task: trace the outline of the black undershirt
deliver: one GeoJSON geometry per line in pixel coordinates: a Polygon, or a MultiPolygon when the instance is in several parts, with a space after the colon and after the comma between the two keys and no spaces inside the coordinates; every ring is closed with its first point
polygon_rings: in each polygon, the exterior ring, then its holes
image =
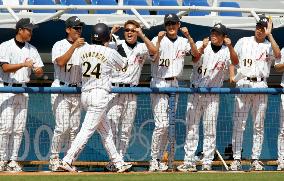
{"type": "Polygon", "coordinates": [[[126,41],[125,42],[127,45],[128,46],[132,48],[133,49],[137,44],[137,42],[136,42],[133,44],[131,44],[126,41]]]}
{"type": "Polygon", "coordinates": [[[16,38],[14,38],[14,40],[17,46],[21,49],[25,46],[25,42],[21,42],[16,40],[16,38]]]}
{"type": "Polygon", "coordinates": [[[71,44],[75,43],[71,41],[67,39],[65,39],[71,44]]]}
{"type": "Polygon", "coordinates": [[[174,42],[173,43],[177,40],[177,36],[176,38],[170,38],[170,37],[166,35],[170,41],[174,42]]]}
{"type": "Polygon", "coordinates": [[[211,47],[215,54],[216,53],[222,48],[222,46],[218,46],[211,44],[211,47]]]}

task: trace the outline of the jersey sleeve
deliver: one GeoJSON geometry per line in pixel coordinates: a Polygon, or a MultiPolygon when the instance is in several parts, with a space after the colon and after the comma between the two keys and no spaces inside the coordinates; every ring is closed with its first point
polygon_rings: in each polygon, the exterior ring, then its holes
{"type": "Polygon", "coordinates": [[[241,49],[243,45],[244,38],[242,38],[238,40],[234,48],[238,56],[239,56],[239,55],[241,51],[241,49]]]}
{"type": "Polygon", "coordinates": [[[284,48],[282,48],[281,51],[281,58],[280,59],[276,59],[275,61],[275,65],[282,64],[284,64],[284,48]]]}
{"type": "Polygon", "coordinates": [[[34,67],[43,67],[44,65],[40,56],[36,48],[33,47],[33,55],[34,53],[33,57],[34,55],[33,59],[34,63],[34,67]]]}
{"type": "Polygon", "coordinates": [[[4,43],[3,42],[0,46],[0,60],[1,66],[5,63],[9,63],[7,64],[11,63],[9,56],[9,51],[8,47],[10,46],[8,46],[4,43]]]}
{"type": "Polygon", "coordinates": [[[112,49],[110,49],[111,57],[110,55],[110,60],[109,62],[113,68],[121,70],[122,69],[127,65],[127,58],[123,57],[116,51],[112,49]]]}
{"type": "Polygon", "coordinates": [[[201,48],[203,44],[203,41],[197,41],[196,44],[197,49],[201,48]]]}
{"type": "Polygon", "coordinates": [[[52,63],[56,63],[56,61],[55,61],[58,57],[62,56],[65,52],[62,51],[62,47],[60,43],[61,42],[56,42],[53,47],[52,50],[52,63]]]}
{"type": "Polygon", "coordinates": [[[191,47],[189,41],[188,43],[188,39],[184,38],[183,37],[183,41],[185,41],[186,42],[185,51],[188,55],[189,54],[191,50],[191,47]]]}

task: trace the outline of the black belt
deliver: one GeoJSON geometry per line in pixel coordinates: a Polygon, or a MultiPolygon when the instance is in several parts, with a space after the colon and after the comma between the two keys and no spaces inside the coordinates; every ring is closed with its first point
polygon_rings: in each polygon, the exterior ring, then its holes
{"type": "Polygon", "coordinates": [[[195,85],[194,84],[191,85],[193,89],[194,87],[195,89],[195,85]]]}
{"type": "Polygon", "coordinates": [[[124,84],[112,83],[112,86],[117,87],[133,87],[129,84],[124,84]]]}
{"type": "Polygon", "coordinates": [[[169,77],[164,79],[167,81],[172,80],[175,80],[175,77],[169,77]]]}
{"type": "Polygon", "coordinates": [[[60,85],[71,87],[78,87],[80,85],[76,84],[66,84],[65,82],[61,82],[60,80],[60,85]]]}
{"type": "MultiPolygon", "coordinates": [[[[257,79],[257,78],[258,77],[247,77],[247,80],[255,82],[259,81],[257,79]]],[[[260,78],[260,81],[264,81],[264,78],[260,78]]]]}
{"type": "Polygon", "coordinates": [[[4,86],[18,87],[22,87],[23,85],[24,84],[14,83],[10,83],[4,82],[4,86]]]}

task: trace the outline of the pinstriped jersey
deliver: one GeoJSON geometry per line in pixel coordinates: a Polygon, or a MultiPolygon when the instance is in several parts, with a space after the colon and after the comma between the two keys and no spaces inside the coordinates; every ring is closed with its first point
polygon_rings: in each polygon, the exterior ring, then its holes
{"type": "MultiPolygon", "coordinates": [[[[281,51],[281,61],[277,61],[276,60],[275,65],[280,64],[284,64],[284,48],[282,48],[281,51]]],[[[281,86],[284,87],[284,72],[282,75],[281,86]]]]}
{"type": "Polygon", "coordinates": [[[252,37],[246,37],[242,38],[236,43],[235,48],[236,53],[238,54],[239,60],[238,72],[239,72],[246,77],[262,77],[266,78],[269,77],[270,69],[273,60],[275,60],[272,49],[271,44],[268,40],[266,40],[262,43],[257,43],[254,36],[250,36],[252,37]]]}
{"type": "Polygon", "coordinates": [[[120,56],[118,52],[111,48],[99,45],[84,45],[78,49],[78,56],[81,67],[82,73],[82,91],[91,90],[89,89],[98,88],[104,89],[110,92],[111,84],[111,79],[113,70],[117,69],[121,70],[126,66],[127,60],[120,56]]]}
{"type": "MultiPolygon", "coordinates": [[[[230,60],[230,55],[228,47],[224,45],[222,45],[221,49],[217,52],[216,53],[212,50],[211,46],[211,42],[209,42],[207,46],[204,50],[204,54],[201,57],[199,61],[193,64],[193,68],[191,78],[191,82],[194,86],[195,87],[221,87],[225,78],[226,73],[228,73],[228,69],[231,61],[230,60]]],[[[203,41],[198,41],[196,44],[197,48],[199,48],[203,45],[203,41]]]]}
{"type": "Polygon", "coordinates": [[[117,43],[121,44],[125,52],[127,57],[127,61],[128,65],[123,69],[114,71],[112,77],[111,82],[114,83],[122,83],[127,84],[138,85],[142,69],[143,66],[146,59],[149,55],[148,50],[145,44],[146,43],[141,43],[137,42],[137,44],[133,49],[126,44],[125,41],[126,40],[122,40],[117,43]]]}
{"type": "Polygon", "coordinates": [[[76,84],[81,82],[81,68],[78,61],[78,58],[76,58],[77,48],[76,48],[71,57],[64,67],[60,67],[57,63],[56,59],[59,57],[60,57],[66,53],[70,48],[73,45],[66,40],[68,39],[64,39],[55,43],[52,49],[52,61],[54,65],[54,77],[55,81],[57,79],[62,82],[64,82],[70,84],[76,84]]]}
{"type": "MultiPolygon", "coordinates": [[[[173,42],[166,36],[161,40],[160,44],[159,55],[159,61],[157,62],[152,62],[151,67],[151,71],[152,77],[157,78],[162,78],[177,77],[181,76],[183,70],[184,64],[184,57],[191,49],[190,44],[189,44],[187,39],[182,37],[178,36],[176,40],[173,42]]],[[[157,40],[157,36],[151,41],[156,45],[157,40]]]]}
{"type": "MultiPolygon", "coordinates": [[[[14,38],[12,39],[2,43],[0,46],[0,62],[5,62],[11,64],[17,64],[24,63],[27,59],[31,59],[34,63],[34,67],[42,67],[44,66],[40,56],[36,48],[27,42],[26,42],[24,47],[20,48],[16,45],[15,40],[14,38]]],[[[30,75],[32,71],[32,69],[27,67],[24,67],[12,73],[4,73],[2,69],[0,69],[0,81],[6,82],[9,83],[26,83],[30,81],[30,75]]]]}

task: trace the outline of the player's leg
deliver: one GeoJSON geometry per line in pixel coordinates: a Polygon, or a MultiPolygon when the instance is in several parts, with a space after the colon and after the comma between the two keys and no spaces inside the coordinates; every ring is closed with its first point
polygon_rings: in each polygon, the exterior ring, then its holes
{"type": "Polygon", "coordinates": [[[124,162],[122,157],[118,152],[115,146],[113,139],[112,130],[111,131],[109,120],[108,121],[107,117],[103,117],[97,129],[100,135],[101,135],[103,146],[104,146],[111,161],[114,165],[116,169],[111,171],[113,171],[122,172],[130,168],[132,165],[124,162]]]}
{"type": "Polygon", "coordinates": [[[255,170],[262,170],[264,169],[263,164],[259,161],[258,160],[260,156],[262,148],[262,146],[264,135],[264,122],[266,113],[268,97],[264,94],[257,94],[252,96],[254,97],[253,101],[252,111],[253,123],[253,137],[252,156],[252,169],[255,170]]]}
{"type": "Polygon", "coordinates": [[[61,168],[66,170],[71,171],[74,169],[70,166],[75,159],[81,151],[85,146],[88,140],[93,134],[97,128],[102,118],[105,116],[106,108],[108,104],[108,99],[109,93],[106,91],[102,89],[94,89],[90,91],[81,93],[81,98],[82,104],[86,109],[86,114],[80,130],[75,139],[71,145],[70,149],[67,151],[67,155],[63,158],[63,162],[60,166],[61,168]]]}
{"type": "Polygon", "coordinates": [[[214,156],[216,145],[216,130],[217,120],[219,109],[219,95],[213,94],[212,95],[208,94],[204,96],[206,96],[206,100],[208,101],[206,105],[207,105],[204,111],[203,124],[204,137],[203,148],[203,153],[204,153],[202,170],[211,170],[211,166],[214,156]]]}
{"type": "Polygon", "coordinates": [[[70,145],[71,145],[75,138],[79,130],[81,114],[81,102],[80,95],[78,94],[76,95],[72,95],[70,104],[73,106],[71,106],[70,117],[70,145]]]}
{"type": "Polygon", "coordinates": [[[149,171],[154,171],[158,170],[159,164],[160,158],[161,160],[160,153],[164,151],[161,147],[165,147],[165,146],[167,142],[168,138],[167,139],[168,133],[169,120],[168,113],[168,104],[169,96],[165,94],[151,94],[151,98],[152,104],[153,114],[155,122],[155,126],[152,137],[151,152],[151,156],[152,158],[149,171]]]}
{"type": "Polygon", "coordinates": [[[280,171],[280,170],[284,170],[284,96],[282,93],[281,95],[280,112],[280,122],[279,127],[278,144],[278,161],[277,159],[278,165],[277,170],[280,171]]]}
{"type": "Polygon", "coordinates": [[[236,95],[235,104],[235,109],[233,115],[233,128],[232,141],[233,157],[235,161],[232,163],[230,169],[233,170],[240,170],[241,168],[240,159],[241,161],[241,154],[243,139],[243,133],[245,129],[247,119],[251,104],[251,102],[250,95],[245,95],[239,94],[241,95],[236,95]]]}
{"type": "Polygon", "coordinates": [[[184,160],[184,164],[179,166],[177,170],[184,171],[196,171],[196,166],[195,153],[197,149],[199,138],[199,125],[201,116],[203,112],[203,108],[202,95],[198,94],[188,95],[187,111],[186,114],[186,138],[184,147],[185,153],[184,160]]]}
{"type": "Polygon", "coordinates": [[[136,114],[137,102],[137,96],[134,94],[125,94],[125,104],[122,118],[121,125],[121,134],[119,140],[120,140],[119,143],[118,151],[121,155],[123,158],[128,148],[129,140],[130,142],[131,133],[136,114]]]}
{"type": "Polygon", "coordinates": [[[26,125],[27,116],[28,102],[28,94],[17,94],[15,97],[14,108],[15,112],[14,113],[14,117],[13,132],[11,137],[9,138],[11,139],[10,142],[12,141],[13,143],[11,148],[12,150],[10,160],[11,160],[9,164],[7,166],[7,170],[12,171],[21,171],[22,169],[22,167],[16,162],[18,159],[18,154],[20,146],[22,141],[22,137],[24,133],[26,125]]]}
{"type": "Polygon", "coordinates": [[[6,167],[6,165],[9,159],[9,151],[10,153],[9,146],[9,140],[10,136],[12,133],[12,129],[14,114],[14,110],[12,105],[13,101],[13,97],[14,95],[10,93],[2,93],[0,97],[0,144],[0,161],[1,163],[0,167],[0,171],[4,171],[6,167]]]}

